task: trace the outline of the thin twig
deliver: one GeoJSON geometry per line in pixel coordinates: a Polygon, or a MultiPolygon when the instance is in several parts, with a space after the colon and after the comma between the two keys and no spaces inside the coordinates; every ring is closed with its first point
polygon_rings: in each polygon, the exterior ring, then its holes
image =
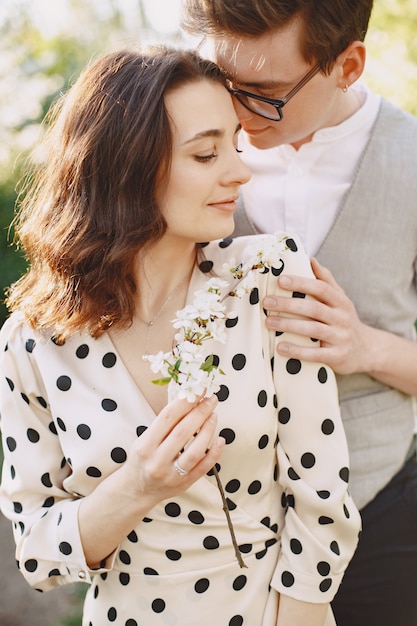
{"type": "Polygon", "coordinates": [[[231,520],[229,511],[225,495],[221,481],[217,470],[215,466],[212,469],[212,470],[216,479],[218,488],[222,499],[223,505],[223,509],[225,513],[235,553],[238,563],[241,568],[247,568],[247,566],[244,562],[238,547],[234,531],[233,525],[231,520]]]}

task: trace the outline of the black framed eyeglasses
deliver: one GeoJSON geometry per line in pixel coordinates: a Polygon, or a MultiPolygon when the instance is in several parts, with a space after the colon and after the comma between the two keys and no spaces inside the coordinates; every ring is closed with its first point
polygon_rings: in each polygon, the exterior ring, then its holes
{"type": "Polygon", "coordinates": [[[280,99],[273,99],[262,96],[240,89],[236,89],[231,86],[228,87],[229,92],[248,110],[264,118],[274,121],[281,121],[283,117],[282,109],[288,101],[320,71],[320,65],[317,64],[295,85],[287,95],[280,99]]]}

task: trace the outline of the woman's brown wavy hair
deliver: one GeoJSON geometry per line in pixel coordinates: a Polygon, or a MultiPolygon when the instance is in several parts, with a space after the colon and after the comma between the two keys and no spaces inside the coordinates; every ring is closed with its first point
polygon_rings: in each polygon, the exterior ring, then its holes
{"type": "Polygon", "coordinates": [[[46,156],[26,187],[16,220],[17,239],[27,256],[30,265],[27,273],[9,289],[7,304],[11,311],[20,310],[34,329],[52,331],[60,343],[73,332],[82,331],[97,337],[112,325],[126,326],[132,321],[136,288],[133,269],[138,254],[164,234],[166,224],[157,201],[170,170],[172,143],[171,128],[164,101],[167,92],[190,82],[208,79],[225,85],[225,79],[216,65],[189,51],[160,47],[143,52],[123,50],[105,56],[86,69],[72,88],[53,108],[48,117],[48,126],[42,146],[46,156]]]}

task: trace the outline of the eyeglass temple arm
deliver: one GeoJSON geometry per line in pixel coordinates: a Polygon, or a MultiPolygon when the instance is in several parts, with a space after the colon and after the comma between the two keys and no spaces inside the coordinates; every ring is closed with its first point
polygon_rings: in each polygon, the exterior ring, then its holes
{"type": "Polygon", "coordinates": [[[301,81],[282,99],[283,104],[286,104],[306,83],[310,81],[311,78],[320,71],[320,64],[318,64],[313,67],[301,81]]]}

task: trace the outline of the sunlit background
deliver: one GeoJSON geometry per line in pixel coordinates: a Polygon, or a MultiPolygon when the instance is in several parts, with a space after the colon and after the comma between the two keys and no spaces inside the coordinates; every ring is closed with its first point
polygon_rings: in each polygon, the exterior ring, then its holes
{"type": "MultiPolygon", "coordinates": [[[[11,244],[12,236],[9,226],[13,217],[17,183],[24,170],[25,157],[33,146],[40,133],[40,122],[54,99],[74,82],[83,66],[94,56],[121,46],[156,40],[172,41],[192,48],[197,42],[184,36],[179,29],[181,0],[0,0],[0,326],[7,313],[1,301],[4,288],[19,277],[25,266],[25,261],[11,244]]],[[[372,88],[411,113],[417,114],[417,0],[375,0],[375,6],[367,38],[368,58],[364,79],[372,88]]],[[[83,587],[66,588],[49,594],[37,594],[29,588],[15,566],[10,525],[0,514],[0,625],[27,626],[79,626],[83,587]]]]}

